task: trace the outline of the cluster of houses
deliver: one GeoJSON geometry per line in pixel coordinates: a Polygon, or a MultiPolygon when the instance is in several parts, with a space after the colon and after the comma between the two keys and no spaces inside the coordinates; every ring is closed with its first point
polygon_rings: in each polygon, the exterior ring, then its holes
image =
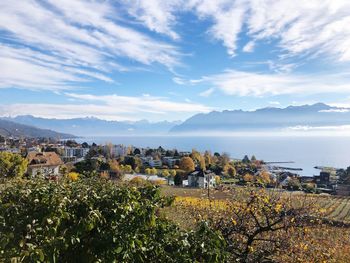
{"type": "MultiPolygon", "coordinates": [[[[25,155],[28,160],[28,168],[27,172],[29,176],[34,177],[39,175],[48,176],[60,176],[60,167],[64,164],[69,163],[73,164],[77,162],[82,161],[89,152],[91,146],[77,143],[69,144],[65,142],[59,142],[36,139],[7,138],[0,140],[0,151],[5,151],[25,155]]],[[[314,167],[320,169],[320,174],[316,176],[300,176],[294,171],[289,171],[280,167],[277,170],[275,166],[268,165],[260,168],[267,169],[274,178],[278,178],[279,185],[283,187],[287,186],[291,180],[297,180],[302,185],[313,185],[318,192],[343,195],[350,195],[350,185],[339,184],[339,169],[327,167],[314,167]]],[[[124,157],[131,153],[135,156],[139,157],[144,167],[158,168],[162,168],[166,167],[171,169],[179,167],[181,157],[190,155],[190,152],[178,152],[175,150],[171,152],[165,150],[160,147],[158,149],[142,148],[138,148],[131,146],[125,146],[120,145],[107,145],[101,146],[102,151],[113,158],[124,157]]],[[[188,175],[188,179],[184,183],[185,186],[204,188],[215,187],[216,182],[215,178],[216,174],[210,170],[204,171],[200,170],[196,170],[188,175]]]]}
{"type": "Polygon", "coordinates": [[[2,139],[0,143],[0,151],[4,151],[14,153],[21,154],[27,158],[28,162],[28,166],[27,173],[31,178],[39,175],[46,176],[60,176],[60,168],[64,163],[71,162],[77,162],[81,160],[85,157],[89,150],[88,148],[85,148],[80,145],[74,147],[68,146],[61,142],[57,142],[45,139],[25,138],[19,138],[9,137],[11,138],[2,139]]]}

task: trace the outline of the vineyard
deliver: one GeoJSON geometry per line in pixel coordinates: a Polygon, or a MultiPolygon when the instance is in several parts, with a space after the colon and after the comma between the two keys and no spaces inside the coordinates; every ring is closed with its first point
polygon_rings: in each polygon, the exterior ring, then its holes
{"type": "MultiPolygon", "coordinates": [[[[243,238],[236,240],[236,245],[246,239],[245,234],[255,232],[260,226],[264,226],[272,219],[278,219],[279,212],[291,209],[295,211],[304,211],[299,218],[293,216],[286,220],[287,224],[292,224],[296,221],[300,223],[300,219],[305,219],[305,225],[274,234],[270,232],[258,237],[258,240],[267,240],[266,237],[273,238],[289,243],[282,249],[277,251],[274,258],[275,262],[350,262],[350,198],[337,196],[329,196],[310,194],[305,194],[300,192],[266,191],[262,189],[237,187],[228,189],[210,191],[208,199],[208,190],[200,189],[172,188],[162,187],[162,194],[169,196],[175,196],[174,203],[171,207],[163,209],[164,215],[184,229],[194,229],[197,223],[203,220],[208,220],[219,226],[218,222],[225,222],[230,225],[230,230],[235,229],[235,235],[243,238]],[[269,220],[264,220],[267,213],[269,220]]],[[[261,243],[255,241],[251,250],[262,251],[266,248],[271,248],[272,243],[261,243]]],[[[219,228],[224,233],[225,228],[219,228]]]]}
{"type": "Polygon", "coordinates": [[[320,197],[318,203],[320,207],[324,212],[324,217],[327,219],[334,221],[350,224],[350,200],[349,198],[341,197],[320,197]]]}
{"type": "MultiPolygon", "coordinates": [[[[304,202],[313,203],[324,219],[334,222],[350,224],[350,198],[338,196],[324,196],[308,194],[284,194],[296,203],[300,203],[304,202]]],[[[199,191],[194,192],[194,196],[190,196],[191,190],[184,193],[180,192],[175,199],[175,207],[191,208],[197,210],[213,210],[219,212],[223,212],[229,210],[233,206],[237,205],[242,197],[237,195],[231,196],[228,194],[214,195],[210,200],[210,202],[204,193],[198,194],[199,191]]]]}

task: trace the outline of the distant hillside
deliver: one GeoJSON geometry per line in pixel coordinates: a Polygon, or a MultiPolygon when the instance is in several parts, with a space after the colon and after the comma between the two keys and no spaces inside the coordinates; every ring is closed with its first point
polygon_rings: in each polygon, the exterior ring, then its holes
{"type": "Polygon", "coordinates": [[[211,132],[251,131],[278,130],[296,127],[322,127],[331,126],[350,125],[350,109],[333,107],[322,103],[318,103],[313,105],[294,106],[290,106],[286,108],[265,108],[252,111],[245,111],[239,110],[219,112],[215,111],[205,114],[197,114],[171,129],[171,132],[176,133],[211,132]]]}
{"type": "Polygon", "coordinates": [[[16,123],[15,122],[6,120],[0,119],[0,135],[8,137],[9,136],[22,137],[37,138],[41,137],[54,138],[64,139],[71,138],[77,137],[76,136],[69,134],[56,132],[48,129],[42,129],[27,125],[16,123]]]}
{"type": "Polygon", "coordinates": [[[19,116],[12,118],[5,118],[8,120],[23,124],[30,125],[41,128],[48,129],[52,129],[61,132],[73,134],[80,136],[102,136],[125,135],[141,135],[150,134],[154,135],[159,134],[166,134],[172,128],[180,122],[166,122],[168,121],[152,123],[145,120],[143,121],[132,122],[124,121],[108,121],[95,118],[84,118],[62,119],[52,119],[40,118],[29,115],[25,115],[23,116],[19,116]]]}

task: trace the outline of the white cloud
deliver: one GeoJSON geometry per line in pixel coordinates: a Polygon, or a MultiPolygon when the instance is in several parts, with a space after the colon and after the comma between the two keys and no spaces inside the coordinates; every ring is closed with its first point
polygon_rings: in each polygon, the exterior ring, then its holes
{"type": "Polygon", "coordinates": [[[338,109],[334,109],[322,110],[318,112],[332,113],[334,112],[337,113],[345,113],[350,112],[350,111],[349,109],[339,108],[338,109]]]}
{"type": "Polygon", "coordinates": [[[139,97],[121,96],[115,94],[111,95],[100,95],[65,93],[68,98],[69,104],[49,104],[45,103],[41,104],[13,104],[0,106],[0,111],[3,116],[14,116],[18,115],[31,114],[35,116],[50,118],[70,118],[92,116],[108,120],[138,120],[142,119],[155,120],[175,120],[187,118],[197,113],[204,112],[208,112],[212,110],[210,107],[189,101],[181,102],[170,101],[169,99],[161,97],[156,97],[149,95],[143,95],[139,97]],[[74,103],[71,102],[73,98],[74,103]]]}
{"type": "Polygon", "coordinates": [[[282,104],[280,102],[276,101],[269,101],[268,103],[271,105],[275,106],[279,106],[282,104]]]}
{"type": "Polygon", "coordinates": [[[203,97],[208,97],[216,90],[214,88],[210,88],[200,93],[199,95],[203,97]]]}
{"type": "Polygon", "coordinates": [[[176,18],[174,14],[175,10],[180,7],[178,6],[181,1],[174,1],[152,0],[143,1],[137,0],[123,0],[120,2],[124,3],[128,13],[133,17],[144,24],[148,28],[153,31],[167,35],[176,40],[180,38],[179,36],[172,28],[176,23],[176,18]]]}
{"type": "Polygon", "coordinates": [[[0,81],[11,87],[25,87],[28,82],[29,89],[34,87],[52,89],[64,88],[67,82],[80,82],[84,80],[98,79],[104,81],[111,81],[109,74],[114,71],[121,71],[128,70],[127,66],[119,65],[117,61],[126,58],[135,62],[147,65],[154,63],[159,63],[169,68],[178,65],[181,55],[175,46],[154,39],[129,27],[119,25],[117,21],[117,10],[107,1],[62,0],[58,2],[53,0],[39,1],[30,0],[26,1],[0,1],[0,30],[2,30],[2,39],[7,39],[6,44],[2,44],[1,51],[0,68],[7,68],[15,67],[20,72],[25,73],[23,78],[19,75],[13,79],[14,71],[9,70],[1,75],[0,81]]]}
{"type": "Polygon", "coordinates": [[[245,53],[253,50],[254,44],[258,45],[260,41],[276,41],[281,50],[292,56],[297,55],[307,55],[318,56],[322,54],[330,55],[339,61],[350,61],[350,8],[350,0],[297,0],[293,1],[287,0],[243,0],[239,1],[225,0],[170,0],[166,1],[156,0],[144,0],[132,1],[126,0],[129,4],[132,2],[129,12],[136,16],[150,29],[160,33],[178,35],[173,28],[178,19],[177,14],[190,11],[201,19],[210,20],[210,25],[208,31],[209,35],[218,40],[227,48],[227,52],[232,56],[237,54],[239,35],[244,33],[252,40],[242,48],[245,53]],[[246,27],[248,31],[243,32],[246,27]]]}
{"type": "Polygon", "coordinates": [[[350,61],[350,29],[348,25],[350,22],[350,2],[341,0],[329,0],[321,1],[317,0],[301,1],[291,1],[287,0],[277,1],[272,0],[256,1],[251,0],[250,3],[249,16],[246,23],[249,29],[249,34],[255,39],[268,39],[273,38],[278,40],[280,47],[292,55],[307,53],[318,55],[324,53],[334,55],[339,61],[350,61]]]}
{"type": "Polygon", "coordinates": [[[187,85],[186,80],[183,79],[178,77],[173,77],[172,79],[174,83],[178,84],[179,85],[186,85],[186,83],[187,85]]]}
{"type": "Polygon", "coordinates": [[[227,70],[221,74],[205,76],[193,83],[207,83],[229,95],[248,96],[269,96],[287,94],[301,94],[305,95],[325,93],[350,93],[349,75],[326,75],[320,76],[297,74],[268,74],[248,72],[233,70],[227,70]]]}
{"type": "Polygon", "coordinates": [[[243,48],[242,50],[245,52],[249,53],[254,51],[255,43],[254,41],[249,41],[243,48]]]}

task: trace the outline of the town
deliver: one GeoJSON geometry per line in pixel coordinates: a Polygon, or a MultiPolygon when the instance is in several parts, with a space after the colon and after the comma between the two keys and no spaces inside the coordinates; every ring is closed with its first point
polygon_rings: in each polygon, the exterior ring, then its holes
{"type": "Polygon", "coordinates": [[[319,175],[307,176],[300,176],[297,169],[279,166],[280,163],[265,162],[252,157],[245,156],[241,159],[231,159],[227,153],[212,153],[208,151],[201,153],[195,150],[185,152],[174,149],[163,149],[161,146],[155,149],[149,148],[139,148],[135,146],[116,145],[109,143],[102,145],[79,143],[73,140],[60,140],[44,138],[27,138],[5,137],[0,136],[0,152],[8,152],[14,154],[18,154],[27,159],[28,165],[25,175],[29,178],[40,177],[52,179],[73,174],[86,177],[98,176],[115,180],[140,181],[148,181],[155,184],[168,185],[196,188],[223,187],[231,185],[251,185],[291,191],[303,191],[307,193],[320,193],[346,196],[350,195],[350,167],[346,169],[338,169],[330,167],[314,167],[320,170],[319,175]]]}

